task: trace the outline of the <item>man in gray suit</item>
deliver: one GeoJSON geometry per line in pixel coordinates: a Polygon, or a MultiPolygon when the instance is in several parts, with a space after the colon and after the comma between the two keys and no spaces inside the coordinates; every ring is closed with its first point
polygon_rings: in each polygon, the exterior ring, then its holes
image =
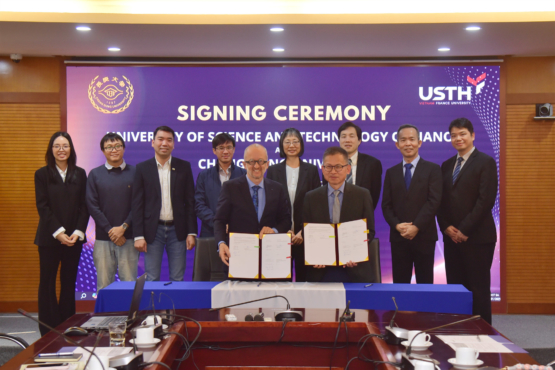
{"type": "MultiPolygon", "coordinates": [[[[368,237],[369,244],[375,236],[372,199],[369,190],[346,182],[346,178],[351,170],[348,160],[348,153],[340,147],[330,147],[324,152],[322,170],[324,176],[327,181],[327,185],[318,188],[306,194],[303,207],[303,223],[338,223],[366,219],[369,232],[368,237]]],[[[370,276],[368,262],[356,263],[350,261],[344,266],[313,266],[308,268],[307,275],[307,281],[316,282],[320,281],[333,282],[369,282],[370,276]]]]}

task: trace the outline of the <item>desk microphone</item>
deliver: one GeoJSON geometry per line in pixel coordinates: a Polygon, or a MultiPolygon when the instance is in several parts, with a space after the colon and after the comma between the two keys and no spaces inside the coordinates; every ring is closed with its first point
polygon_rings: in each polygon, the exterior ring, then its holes
{"type": "Polygon", "coordinates": [[[351,322],[355,320],[355,313],[350,311],[349,307],[350,305],[350,299],[347,303],[346,307],[341,317],[340,321],[349,322],[351,322]]]}
{"type": "Polygon", "coordinates": [[[159,304],[161,301],[162,295],[163,295],[169,298],[172,303],[173,309],[172,313],[171,314],[169,309],[166,309],[166,313],[162,318],[162,323],[168,325],[169,328],[173,325],[175,318],[175,312],[176,314],[175,305],[173,300],[168,294],[161,292],[160,291],[159,300],[159,304]]]}
{"type": "Polygon", "coordinates": [[[208,311],[214,311],[222,309],[260,301],[279,297],[285,299],[287,303],[287,307],[285,311],[280,311],[275,314],[275,321],[303,321],[302,311],[295,311],[290,309],[290,304],[287,298],[281,295],[272,296],[254,300],[239,303],[221,307],[217,308],[212,308],[208,311]]]}
{"type": "Polygon", "coordinates": [[[408,330],[397,327],[394,327],[394,320],[396,315],[398,311],[398,307],[396,303],[395,297],[392,297],[395,307],[395,311],[390,321],[390,325],[385,327],[385,335],[384,339],[388,344],[395,345],[400,345],[403,341],[408,339],[408,330]]]}

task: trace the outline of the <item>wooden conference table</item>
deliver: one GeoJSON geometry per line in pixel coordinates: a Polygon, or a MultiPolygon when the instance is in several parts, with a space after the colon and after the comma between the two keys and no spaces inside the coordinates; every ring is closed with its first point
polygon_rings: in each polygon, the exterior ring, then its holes
{"type": "MultiPolygon", "coordinates": [[[[242,370],[245,366],[252,370],[300,370],[329,368],[333,351],[332,367],[336,370],[344,369],[349,359],[358,355],[357,341],[369,334],[382,334],[392,315],[393,311],[355,310],[355,322],[348,322],[348,334],[343,323],[339,333],[335,350],[332,350],[338,327],[338,319],[343,310],[323,309],[303,309],[307,322],[288,322],[284,327],[282,322],[244,322],[244,314],[264,312],[266,317],[271,316],[274,309],[226,309],[210,312],[205,309],[192,310],[178,310],[177,314],[187,316],[200,322],[202,328],[199,339],[194,346],[193,354],[180,364],[174,360],[182,357],[184,353],[182,339],[175,335],[168,335],[157,348],[149,360],[163,362],[173,369],[189,369],[224,370],[242,370]],[[224,316],[229,313],[236,314],[238,322],[226,322],[224,316]]],[[[434,335],[440,334],[495,335],[501,334],[483,320],[477,320],[459,324],[432,332],[432,346],[425,352],[413,352],[412,355],[423,355],[438,361],[441,369],[451,369],[448,359],[455,357],[454,351],[434,335]]],[[[394,319],[398,326],[410,330],[424,330],[470,317],[469,315],[407,312],[399,311],[394,319]]],[[[51,332],[40,339],[3,366],[1,370],[17,370],[21,364],[31,362],[37,353],[54,352],[67,345],[62,338],[51,332]]],[[[359,353],[371,359],[398,363],[406,349],[402,346],[389,345],[377,337],[370,337],[359,353]]],[[[527,353],[482,353],[479,358],[484,361],[483,367],[501,368],[519,363],[538,364],[527,353]]],[[[173,323],[171,330],[183,334],[191,341],[199,333],[197,324],[190,321],[173,323]]],[[[59,330],[84,323],[91,314],[77,314],[59,326],[59,330]]],[[[84,337],[72,337],[84,346],[93,347],[97,337],[94,333],[84,337]]],[[[349,369],[356,370],[368,369],[372,364],[354,359],[349,365],[349,369]]],[[[379,370],[395,370],[393,365],[381,364],[375,367],[379,370]]],[[[106,334],[100,341],[99,346],[109,346],[109,338],[106,334]]],[[[152,370],[165,370],[161,365],[153,365],[145,368],[152,370]]],[[[129,331],[125,346],[130,346],[131,335],[129,331]]]]}

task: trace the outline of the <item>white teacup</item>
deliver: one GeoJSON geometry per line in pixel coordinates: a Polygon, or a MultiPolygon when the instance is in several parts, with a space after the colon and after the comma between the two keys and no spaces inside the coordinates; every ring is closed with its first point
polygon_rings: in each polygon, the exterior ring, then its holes
{"type": "Polygon", "coordinates": [[[430,335],[418,330],[412,330],[408,332],[408,341],[409,345],[414,346],[422,346],[426,345],[426,343],[430,341],[431,337],[430,335]]]}
{"type": "Polygon", "coordinates": [[[91,357],[86,369],[89,370],[108,370],[109,366],[109,360],[108,356],[104,356],[96,355],[98,356],[90,355],[93,357],[91,357]]]}
{"type": "Polygon", "coordinates": [[[150,326],[147,326],[143,327],[139,327],[135,329],[135,343],[153,343],[154,341],[154,327],[150,326]]]}
{"type": "MultiPolygon", "coordinates": [[[[145,325],[154,325],[154,315],[151,315],[147,317],[142,323],[143,327],[145,325]]],[[[157,315],[156,314],[156,318],[157,324],[161,324],[162,323],[162,319],[161,316],[157,315]]]]}
{"type": "Polygon", "coordinates": [[[476,350],[472,348],[461,347],[456,349],[456,363],[462,365],[475,365],[479,356],[479,352],[476,350]]]}
{"type": "Polygon", "coordinates": [[[429,361],[416,360],[412,360],[415,370],[433,370],[435,369],[435,365],[431,360],[429,361]]]}

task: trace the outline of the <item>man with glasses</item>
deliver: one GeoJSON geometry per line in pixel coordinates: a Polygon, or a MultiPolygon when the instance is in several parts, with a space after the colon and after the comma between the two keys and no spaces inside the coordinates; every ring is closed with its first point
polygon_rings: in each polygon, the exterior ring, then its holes
{"type": "Polygon", "coordinates": [[[135,248],[140,252],[144,252],[145,269],[148,281],[159,281],[164,251],[168,254],[169,276],[171,281],[183,281],[186,263],[186,250],[190,250],[196,245],[197,223],[194,206],[194,181],[190,163],[175,157],[171,156],[175,143],[175,133],[173,129],[167,126],[161,126],[155,129],[152,143],[155,153],[154,157],[137,165],[134,183],[132,208],[134,225],[133,229],[135,248]]]}
{"type": "Polygon", "coordinates": [[[216,165],[200,172],[197,178],[195,197],[195,208],[197,217],[202,221],[200,237],[210,237],[214,236],[214,217],[222,185],[226,181],[237,178],[247,173],[243,168],[236,166],[233,162],[233,157],[235,149],[235,139],[230,135],[226,133],[220,133],[214,137],[212,142],[213,152],[217,156],[217,161],[216,165]]]}
{"type": "MultiPolygon", "coordinates": [[[[372,241],[375,235],[372,199],[369,190],[347,182],[347,176],[351,171],[351,166],[348,161],[348,153],[342,147],[330,147],[324,152],[322,170],[324,178],[328,181],[326,185],[311,191],[306,194],[303,207],[303,223],[338,223],[366,219],[368,232],[368,244],[372,241]]],[[[349,261],[343,266],[314,266],[307,271],[307,281],[314,282],[370,282],[368,262],[356,263],[349,261]]]]}
{"type": "Polygon", "coordinates": [[[289,200],[281,184],[275,181],[263,178],[268,166],[268,155],[266,150],[262,145],[252,144],[245,149],[244,156],[244,161],[247,171],[246,175],[223,183],[214,221],[214,230],[220,257],[225,264],[229,266],[230,251],[228,245],[228,232],[259,234],[261,239],[264,234],[285,233],[291,229],[291,213],[289,200]]]}
{"type": "Polygon", "coordinates": [[[100,147],[106,158],[105,164],[94,169],[90,172],[87,184],[86,200],[89,211],[95,222],[96,228],[96,237],[93,254],[94,262],[97,272],[97,291],[115,282],[115,275],[117,270],[121,281],[135,281],[137,276],[137,269],[139,253],[134,248],[132,237],[132,217],[131,213],[132,191],[132,186],[135,173],[135,167],[127,164],[123,158],[125,150],[125,144],[123,139],[118,133],[108,133],[101,139],[100,147]]]}

